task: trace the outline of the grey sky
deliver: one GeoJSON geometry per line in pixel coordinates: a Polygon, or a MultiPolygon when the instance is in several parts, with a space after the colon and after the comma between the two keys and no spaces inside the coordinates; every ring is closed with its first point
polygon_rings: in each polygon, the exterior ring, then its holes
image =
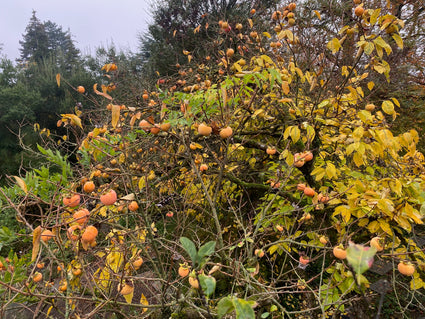
{"type": "Polygon", "coordinates": [[[119,49],[136,51],[138,46],[137,34],[147,30],[147,25],[151,22],[150,9],[152,0],[27,0],[0,0],[1,5],[0,12],[0,42],[3,46],[3,53],[10,59],[14,60],[19,57],[19,40],[21,40],[34,9],[39,20],[44,21],[49,20],[62,27],[65,32],[69,28],[78,48],[85,54],[94,53],[95,48],[101,46],[107,46],[112,43],[119,49]]]}

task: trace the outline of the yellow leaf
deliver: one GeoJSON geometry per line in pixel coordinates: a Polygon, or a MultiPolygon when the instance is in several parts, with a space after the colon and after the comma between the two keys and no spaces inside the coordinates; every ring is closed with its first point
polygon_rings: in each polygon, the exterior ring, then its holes
{"type": "Polygon", "coordinates": [[[390,115],[394,113],[394,106],[393,102],[392,102],[388,100],[387,100],[382,103],[382,109],[385,113],[390,115]]]}
{"type": "Polygon", "coordinates": [[[33,230],[33,242],[32,257],[31,261],[37,260],[36,259],[40,249],[40,243],[41,235],[42,231],[41,226],[39,226],[33,230]]]}
{"type": "Polygon", "coordinates": [[[316,10],[314,10],[314,12],[318,18],[320,21],[321,19],[321,17],[320,13],[316,10]]]}
{"type": "Polygon", "coordinates": [[[56,80],[58,87],[60,87],[60,83],[61,77],[59,73],[57,73],[56,76],[56,80]]]}
{"type": "Polygon", "coordinates": [[[333,38],[332,40],[328,42],[327,47],[330,51],[331,49],[332,53],[334,53],[338,52],[341,47],[342,47],[339,40],[337,38],[333,38]]]}
{"type": "Polygon", "coordinates": [[[382,230],[389,235],[392,236],[392,231],[390,226],[384,219],[380,218],[379,220],[378,218],[379,225],[382,230]]]}
{"type": "Polygon", "coordinates": [[[373,84],[375,83],[371,81],[369,82],[368,82],[367,86],[369,90],[372,90],[373,89],[375,84],[373,84]]]}
{"type": "Polygon", "coordinates": [[[283,91],[285,95],[288,95],[290,91],[288,82],[286,81],[282,81],[282,82],[281,86],[283,91]]]}
{"type": "MultiPolygon", "coordinates": [[[[147,299],[143,293],[142,293],[140,301],[140,304],[145,305],[149,305],[149,303],[147,299]]],[[[147,308],[142,308],[142,311],[143,313],[147,311],[149,309],[147,308]]]]}
{"type": "Polygon", "coordinates": [[[93,86],[93,89],[96,94],[99,95],[103,96],[108,99],[110,100],[114,99],[111,96],[106,93],[101,92],[97,90],[97,84],[96,82],[93,86]]]}
{"type": "Polygon", "coordinates": [[[24,180],[21,178],[17,176],[12,176],[15,178],[16,182],[20,188],[24,191],[25,194],[29,193],[28,192],[27,186],[24,180]]]}
{"type": "Polygon", "coordinates": [[[112,105],[112,118],[111,123],[113,128],[116,128],[117,125],[120,117],[120,105],[112,105]]]}
{"type": "Polygon", "coordinates": [[[392,35],[392,36],[397,45],[400,49],[403,49],[403,41],[401,37],[396,33],[395,33],[393,34],[392,35]]]}
{"type": "Polygon", "coordinates": [[[82,128],[81,120],[77,115],[73,114],[61,114],[62,118],[62,120],[67,119],[65,120],[70,120],[71,124],[78,127],[82,128]]]}

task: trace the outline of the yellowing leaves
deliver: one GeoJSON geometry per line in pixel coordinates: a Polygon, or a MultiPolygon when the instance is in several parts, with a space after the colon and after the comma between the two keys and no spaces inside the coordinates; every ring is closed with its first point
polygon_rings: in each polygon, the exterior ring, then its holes
{"type": "MultiPolygon", "coordinates": [[[[140,301],[141,306],[142,305],[149,305],[149,303],[147,299],[143,293],[142,293],[140,301]]],[[[142,311],[143,313],[147,311],[149,309],[147,308],[142,308],[142,311]]]]}
{"type": "Polygon", "coordinates": [[[24,180],[21,178],[17,176],[12,176],[14,177],[16,182],[20,188],[24,191],[25,194],[29,193],[28,192],[27,186],[24,180]]]}
{"type": "Polygon", "coordinates": [[[340,42],[337,38],[333,38],[332,40],[328,42],[327,47],[328,49],[332,51],[333,54],[337,53],[341,48],[342,47],[340,42]]]}
{"type": "Polygon", "coordinates": [[[33,243],[32,256],[31,261],[32,261],[36,260],[40,249],[40,243],[42,230],[41,226],[39,226],[33,230],[33,243]]]}
{"type": "Polygon", "coordinates": [[[97,88],[97,84],[96,82],[93,86],[93,91],[98,95],[100,95],[110,100],[114,99],[108,94],[103,92],[98,91],[97,88]]]}
{"type": "Polygon", "coordinates": [[[120,117],[120,105],[112,105],[111,109],[112,113],[112,117],[111,124],[113,128],[116,128],[117,125],[120,117]]]}
{"type": "Polygon", "coordinates": [[[62,121],[66,123],[69,122],[72,124],[70,125],[81,127],[79,128],[84,128],[82,127],[82,123],[80,117],[74,114],[61,114],[62,118],[62,121]]]}

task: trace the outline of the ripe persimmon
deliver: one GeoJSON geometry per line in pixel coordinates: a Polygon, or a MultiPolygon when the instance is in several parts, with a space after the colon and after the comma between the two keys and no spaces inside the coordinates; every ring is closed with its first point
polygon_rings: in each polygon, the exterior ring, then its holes
{"type": "Polygon", "coordinates": [[[63,204],[68,207],[74,207],[79,205],[81,199],[79,194],[75,194],[75,195],[68,197],[64,197],[63,200],[63,204]]]}
{"type": "Polygon", "coordinates": [[[106,193],[100,196],[100,201],[105,205],[111,205],[115,203],[117,199],[117,195],[115,191],[111,189],[106,193]]]}
{"type": "Polygon", "coordinates": [[[231,135],[232,137],[233,132],[231,127],[230,126],[226,126],[228,127],[222,129],[219,134],[221,138],[225,139],[230,137],[231,135]]]}
{"type": "Polygon", "coordinates": [[[41,234],[41,240],[46,243],[52,238],[55,237],[55,236],[52,231],[45,229],[47,230],[44,230],[41,234]]]}
{"type": "Polygon", "coordinates": [[[82,86],[78,86],[77,88],[77,92],[81,94],[85,93],[85,88],[82,86]]]}
{"type": "Polygon", "coordinates": [[[65,281],[63,281],[58,288],[60,290],[58,291],[65,292],[67,289],[67,282],[65,281]]]}
{"type": "Polygon", "coordinates": [[[326,245],[328,241],[327,240],[325,236],[321,236],[319,239],[320,243],[323,243],[321,244],[326,245]]]}
{"type": "Polygon", "coordinates": [[[276,154],[277,151],[275,147],[267,147],[266,152],[268,155],[272,155],[276,154]]]}
{"type": "Polygon", "coordinates": [[[230,48],[228,50],[227,48],[226,55],[226,56],[230,58],[231,57],[234,55],[234,49],[230,48]]]}
{"type": "Polygon", "coordinates": [[[381,243],[381,238],[379,237],[373,237],[370,242],[370,246],[373,247],[375,247],[378,252],[382,251],[384,248],[384,247],[381,243]]]}
{"type": "Polygon", "coordinates": [[[296,8],[296,4],[294,3],[289,3],[287,8],[289,9],[287,10],[294,11],[296,8]]]}
{"type": "Polygon", "coordinates": [[[203,123],[201,123],[200,125],[199,123],[198,129],[198,133],[203,136],[209,136],[212,132],[212,128],[209,126],[203,123]]]}
{"type": "Polygon", "coordinates": [[[88,181],[84,183],[83,188],[84,192],[89,193],[93,192],[95,189],[95,185],[93,181],[88,181]]]}
{"type": "Polygon", "coordinates": [[[70,240],[74,241],[78,240],[79,237],[81,233],[82,226],[78,224],[79,225],[74,225],[70,226],[67,230],[67,235],[70,240]]]}
{"type": "Polygon", "coordinates": [[[160,129],[163,131],[168,132],[171,127],[171,124],[168,122],[164,123],[163,122],[160,126],[160,129]]]}
{"type": "Polygon", "coordinates": [[[42,261],[41,263],[37,263],[36,267],[39,269],[43,269],[45,266],[45,265],[42,261]]]}
{"type": "Polygon", "coordinates": [[[180,264],[178,271],[179,276],[181,277],[185,277],[189,274],[190,270],[190,267],[186,264],[180,264]]]}
{"type": "Polygon", "coordinates": [[[300,256],[299,258],[299,262],[304,265],[307,265],[310,261],[308,257],[300,256]]]}
{"type": "Polygon", "coordinates": [[[128,206],[128,209],[133,212],[137,210],[139,207],[138,203],[136,201],[132,201],[128,206]]]}
{"type": "Polygon", "coordinates": [[[316,194],[315,190],[309,187],[305,187],[303,191],[306,196],[312,197],[316,194]]]}
{"type": "Polygon", "coordinates": [[[361,5],[360,5],[356,7],[354,11],[355,15],[359,17],[362,16],[365,10],[361,5]]]}
{"type": "Polygon", "coordinates": [[[304,161],[306,161],[307,162],[312,160],[313,158],[313,153],[310,151],[305,151],[307,152],[303,152],[302,154],[304,161]]]}
{"type": "Polygon", "coordinates": [[[33,276],[32,275],[32,280],[35,282],[39,282],[43,279],[43,275],[39,272],[35,272],[33,276]]]}
{"type": "Polygon", "coordinates": [[[262,258],[264,255],[265,254],[263,250],[261,249],[255,249],[254,254],[260,258],[262,258]]]}
{"type": "Polygon", "coordinates": [[[86,208],[79,210],[73,214],[74,221],[81,225],[87,222],[87,221],[89,217],[90,213],[86,208]]]}
{"type": "Polygon", "coordinates": [[[96,227],[91,225],[89,226],[87,226],[82,235],[82,241],[89,243],[93,242],[98,234],[98,231],[96,227]]]}
{"type": "Polygon", "coordinates": [[[306,185],[302,183],[298,183],[300,184],[297,184],[297,190],[304,191],[304,190],[306,187],[306,185]]]}
{"type": "Polygon", "coordinates": [[[397,267],[399,272],[404,275],[408,276],[412,276],[415,271],[415,267],[412,263],[408,262],[401,261],[398,265],[397,267]]]}
{"type": "Polygon", "coordinates": [[[347,254],[346,250],[341,247],[341,245],[337,246],[336,245],[333,249],[333,253],[336,258],[341,259],[341,260],[346,258],[347,254]]]}
{"type": "Polygon", "coordinates": [[[201,164],[199,168],[200,171],[203,172],[207,170],[208,170],[208,165],[206,164],[201,164]]]}

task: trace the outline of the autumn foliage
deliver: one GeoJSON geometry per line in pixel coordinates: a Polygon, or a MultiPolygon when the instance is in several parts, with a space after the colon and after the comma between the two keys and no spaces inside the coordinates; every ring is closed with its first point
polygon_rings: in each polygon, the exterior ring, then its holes
{"type": "MultiPolygon", "coordinates": [[[[339,314],[347,312],[349,305],[357,304],[358,316],[370,316],[371,310],[365,304],[373,303],[380,296],[372,290],[372,284],[380,279],[389,280],[412,301],[399,297],[397,307],[423,300],[425,254],[415,239],[414,230],[422,230],[425,193],[424,156],[415,149],[420,137],[414,129],[395,136],[389,126],[402,106],[395,97],[385,96],[379,101],[370,101],[369,96],[375,88],[372,75],[392,80],[387,57],[404,46],[400,31],[404,23],[382,8],[370,9],[364,4],[352,7],[352,25],[342,25],[339,32],[328,36],[326,47],[316,47],[321,61],[309,65],[306,34],[297,27],[297,5],[289,2],[269,17],[272,22],[269,32],[257,32],[254,20],[222,22],[216,37],[231,38],[232,47],[221,47],[210,55],[215,62],[199,61],[189,51],[187,65],[180,66],[176,76],[157,83],[157,90],[143,92],[133,105],[124,105],[106,83],[100,92],[96,86],[84,96],[95,101],[103,121],[102,126],[94,127],[82,120],[84,113],[62,114],[62,124],[77,136],[78,166],[75,179],[54,194],[38,222],[55,232],[38,229],[27,220],[26,225],[32,232],[32,265],[42,261],[51,265],[41,270],[29,270],[25,279],[13,283],[15,291],[25,292],[28,284],[35,297],[48,295],[71,303],[71,312],[79,315],[84,303],[106,304],[111,309],[128,307],[127,316],[161,318],[193,311],[197,317],[229,317],[235,312],[237,318],[282,318],[304,313],[311,315],[339,314]],[[351,59],[346,59],[344,43],[350,40],[356,48],[351,59]],[[374,272],[375,260],[390,267],[385,273],[374,272]],[[62,289],[48,290],[47,281],[61,282],[62,289]],[[389,17],[396,27],[391,33],[385,31],[389,17]],[[67,271],[67,275],[55,270],[60,266],[67,271]]],[[[111,82],[120,66],[110,62],[103,70],[111,82]]],[[[312,19],[321,20],[320,11],[312,11],[312,19]]],[[[28,200],[34,195],[29,190],[25,195],[28,200]]],[[[93,306],[93,311],[105,311],[93,306]]]]}

